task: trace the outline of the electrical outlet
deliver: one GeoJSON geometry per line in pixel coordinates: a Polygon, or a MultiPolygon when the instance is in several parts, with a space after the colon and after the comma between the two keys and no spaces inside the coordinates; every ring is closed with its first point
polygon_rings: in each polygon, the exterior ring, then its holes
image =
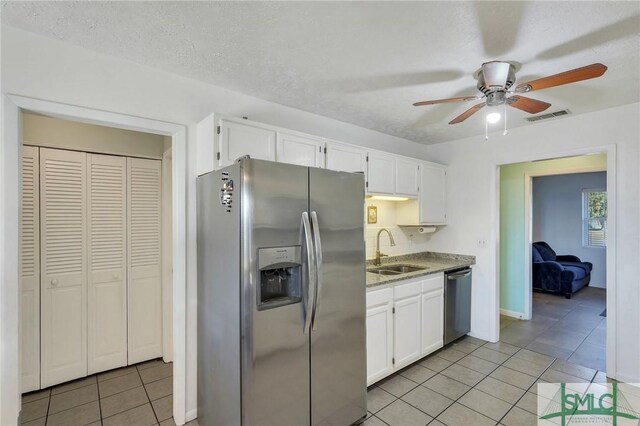
{"type": "Polygon", "coordinates": [[[477,241],[477,243],[478,247],[485,248],[486,248],[487,244],[487,243],[486,239],[482,238],[479,238],[477,241]]]}

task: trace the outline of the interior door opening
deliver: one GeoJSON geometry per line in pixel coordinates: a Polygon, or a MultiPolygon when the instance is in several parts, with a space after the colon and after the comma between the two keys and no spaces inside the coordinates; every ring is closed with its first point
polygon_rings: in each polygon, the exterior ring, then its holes
{"type": "Polygon", "coordinates": [[[20,327],[21,385],[23,412],[35,419],[73,415],[82,405],[86,415],[104,418],[123,415],[130,407],[125,404],[111,410],[100,409],[106,398],[114,399],[119,393],[128,392],[127,399],[140,402],[146,397],[146,411],[141,415],[161,421],[172,416],[173,369],[172,210],[172,154],[171,137],[58,119],[24,111],[22,115],[22,192],[20,226],[20,327]],[[81,396],[77,405],[60,402],[71,397],[69,391],[81,396]]]}
{"type": "Polygon", "coordinates": [[[589,199],[585,200],[585,191],[595,188],[602,190],[591,201],[591,213],[601,215],[606,210],[607,154],[597,154],[505,165],[500,166],[500,341],[546,355],[571,364],[606,374],[607,368],[606,310],[607,304],[607,271],[612,258],[606,254],[606,217],[589,217],[589,199]]]}

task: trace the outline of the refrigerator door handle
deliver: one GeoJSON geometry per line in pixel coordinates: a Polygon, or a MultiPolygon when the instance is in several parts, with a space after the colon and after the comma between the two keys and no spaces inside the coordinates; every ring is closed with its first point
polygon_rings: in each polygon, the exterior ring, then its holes
{"type": "Polygon", "coordinates": [[[322,289],[323,277],[322,272],[323,260],[321,243],[320,230],[316,211],[311,211],[311,219],[313,228],[315,248],[316,266],[316,285],[317,287],[315,299],[313,315],[312,329],[317,331],[317,324],[318,314],[320,310],[321,295],[322,289]]]}
{"type": "Polygon", "coordinates": [[[309,333],[313,316],[313,308],[315,304],[316,282],[316,277],[315,268],[316,270],[315,258],[311,227],[308,212],[302,212],[302,221],[304,230],[307,254],[308,276],[307,305],[305,306],[304,335],[309,333]]]}

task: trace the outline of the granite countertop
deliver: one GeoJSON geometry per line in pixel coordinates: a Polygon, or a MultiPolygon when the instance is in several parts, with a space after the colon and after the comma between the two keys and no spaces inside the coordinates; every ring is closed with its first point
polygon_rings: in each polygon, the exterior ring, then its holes
{"type": "Polygon", "coordinates": [[[427,252],[387,257],[382,258],[381,266],[374,265],[373,260],[367,260],[366,265],[367,270],[386,266],[399,265],[409,265],[428,268],[423,270],[395,275],[380,275],[368,272],[366,274],[366,285],[367,289],[382,286],[409,279],[441,272],[444,272],[463,267],[470,266],[475,264],[475,256],[462,255],[445,253],[427,252]]]}

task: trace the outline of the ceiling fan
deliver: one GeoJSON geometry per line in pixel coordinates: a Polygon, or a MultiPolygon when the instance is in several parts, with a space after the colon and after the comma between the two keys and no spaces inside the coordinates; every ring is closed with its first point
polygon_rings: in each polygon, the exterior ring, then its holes
{"type": "Polygon", "coordinates": [[[515,76],[516,68],[513,63],[501,61],[492,61],[483,64],[480,70],[473,75],[478,80],[477,87],[484,96],[465,96],[445,99],[422,101],[412,104],[416,106],[420,106],[447,103],[471,101],[485,99],[485,101],[475,105],[453,119],[449,124],[456,124],[465,120],[485,106],[491,107],[501,105],[507,105],[532,114],[537,114],[549,108],[552,104],[519,95],[521,93],[527,93],[533,91],[572,83],[602,76],[608,68],[604,64],[597,63],[524,83],[518,84],[513,90],[509,90],[516,80],[515,76]]]}

